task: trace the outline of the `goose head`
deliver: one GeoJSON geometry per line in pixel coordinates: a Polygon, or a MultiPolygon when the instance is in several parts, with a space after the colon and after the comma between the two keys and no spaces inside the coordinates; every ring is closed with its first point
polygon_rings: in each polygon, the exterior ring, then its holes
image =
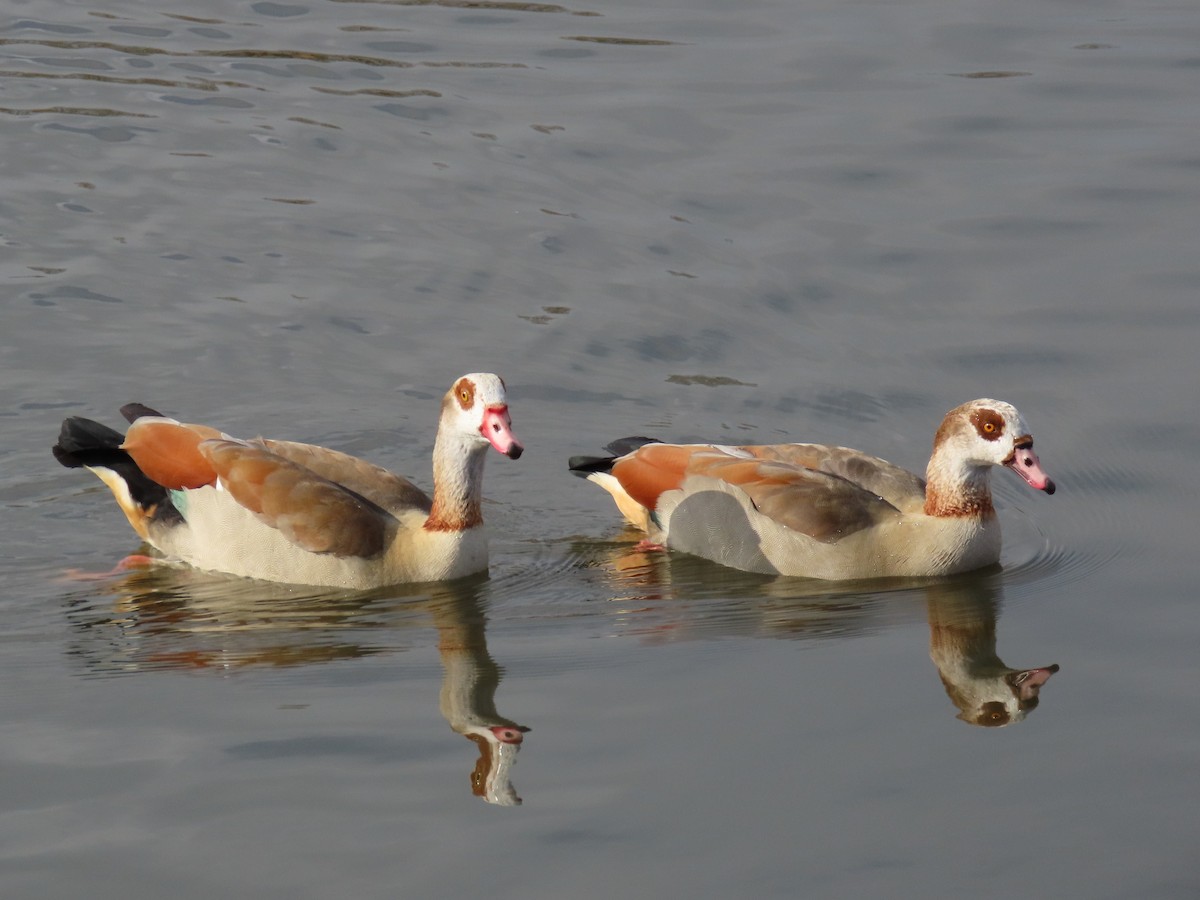
{"type": "Polygon", "coordinates": [[[489,444],[499,452],[512,459],[518,459],[523,452],[523,446],[514,435],[506,398],[505,385],[499,376],[489,373],[472,373],[459,378],[443,399],[443,427],[468,442],[474,444],[489,444]]]}
{"type": "Polygon", "coordinates": [[[512,771],[523,740],[523,735],[531,729],[515,725],[497,725],[488,727],[473,727],[463,733],[478,746],[480,756],[471,775],[472,793],[491,804],[508,807],[521,805],[523,801],[512,782],[512,771]]]}
{"type": "Polygon", "coordinates": [[[935,436],[933,450],[927,475],[930,484],[949,495],[977,493],[990,505],[990,495],[986,494],[986,474],[992,466],[1002,466],[1012,470],[1034,489],[1050,494],[1056,492],[1055,484],[1042,467],[1033,447],[1033,438],[1021,414],[1009,403],[991,399],[979,399],[961,405],[947,413],[935,436]]]}

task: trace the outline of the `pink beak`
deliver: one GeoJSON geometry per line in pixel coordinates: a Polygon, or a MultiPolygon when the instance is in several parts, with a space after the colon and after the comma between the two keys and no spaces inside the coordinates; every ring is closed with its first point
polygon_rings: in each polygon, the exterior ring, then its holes
{"type": "Polygon", "coordinates": [[[1018,443],[1012,456],[1006,461],[1005,465],[1012,469],[1032,487],[1050,494],[1055,494],[1056,487],[1054,483],[1042,468],[1039,460],[1032,447],[1032,440],[1030,439],[1018,443]]]}
{"type": "Polygon", "coordinates": [[[1016,672],[1009,676],[1010,681],[1020,700],[1027,701],[1037,696],[1041,686],[1045,684],[1053,674],[1061,668],[1056,664],[1049,666],[1016,672]]]}
{"type": "Polygon", "coordinates": [[[519,458],[523,452],[523,446],[516,438],[511,429],[511,418],[506,405],[490,406],[485,410],[480,428],[481,433],[496,450],[515,460],[519,458]]]}
{"type": "Polygon", "coordinates": [[[517,726],[498,725],[489,727],[496,738],[502,743],[518,745],[522,743],[524,738],[524,734],[530,730],[527,726],[517,726]]]}

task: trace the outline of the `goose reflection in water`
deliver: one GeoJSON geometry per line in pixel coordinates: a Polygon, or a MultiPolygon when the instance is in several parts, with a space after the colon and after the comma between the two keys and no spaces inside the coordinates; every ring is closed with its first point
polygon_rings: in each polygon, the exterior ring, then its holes
{"type": "Polygon", "coordinates": [[[487,650],[485,630],[486,619],[476,603],[467,608],[461,602],[433,603],[431,611],[439,636],[438,649],[444,673],[439,699],[441,713],[453,730],[476,743],[480,755],[471,776],[472,792],[490,803],[513,807],[522,803],[511,782],[511,771],[528,728],[498,714],[495,704],[495,693],[501,679],[501,671],[487,650]]]}
{"type": "Polygon", "coordinates": [[[434,624],[443,671],[439,700],[440,712],[453,730],[474,742],[480,753],[470,778],[472,792],[492,805],[515,806],[523,802],[512,784],[512,769],[528,728],[498,713],[494,697],[503,673],[486,648],[486,617],[479,593],[481,580],[363,592],[300,593],[283,586],[158,566],[98,576],[77,576],[90,583],[87,592],[77,591],[66,597],[67,615],[77,634],[70,652],[96,674],[177,670],[239,670],[260,667],[295,667],[376,655],[418,643],[415,630],[434,624]],[[116,602],[97,605],[97,595],[110,595],[116,602]]]}
{"type": "Polygon", "coordinates": [[[996,627],[999,604],[997,589],[970,582],[966,585],[935,585],[925,588],[930,634],[930,654],[948,695],[959,711],[958,718],[973,725],[996,727],[1018,722],[1038,706],[1040,689],[1060,667],[1056,664],[1019,670],[1008,666],[998,657],[996,649],[996,627]]]}
{"type": "Polygon", "coordinates": [[[837,583],[738,572],[686,554],[644,548],[637,540],[641,535],[629,530],[624,541],[611,543],[579,542],[573,550],[578,558],[595,560],[613,592],[611,608],[624,631],[652,641],[671,641],[740,635],[802,639],[839,639],[911,622],[916,603],[923,599],[930,632],[929,652],[945,690],[957,710],[957,718],[974,726],[997,727],[1022,721],[1039,704],[1041,688],[1060,667],[1056,664],[1021,669],[1008,666],[997,656],[996,635],[1002,583],[997,571],[939,579],[886,579],[837,583]]]}

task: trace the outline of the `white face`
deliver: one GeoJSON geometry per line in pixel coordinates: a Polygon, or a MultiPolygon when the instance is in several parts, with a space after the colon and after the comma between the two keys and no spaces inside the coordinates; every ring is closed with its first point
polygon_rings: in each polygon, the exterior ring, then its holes
{"type": "Polygon", "coordinates": [[[479,441],[489,443],[498,451],[513,459],[519,458],[524,448],[512,432],[506,397],[504,382],[499,376],[489,373],[473,373],[460,377],[445,397],[444,407],[452,415],[455,426],[462,434],[477,437],[479,441]]]}
{"type": "Polygon", "coordinates": [[[961,415],[967,421],[967,428],[962,434],[969,445],[966,449],[972,460],[981,464],[1001,465],[1012,469],[1034,488],[1052,494],[1055,490],[1055,485],[1042,468],[1033,448],[1033,439],[1024,421],[1016,408],[1006,402],[987,399],[981,399],[963,405],[952,413],[961,415]]]}
{"type": "Polygon", "coordinates": [[[971,437],[971,456],[979,462],[1002,465],[1013,451],[1015,439],[1019,436],[1027,436],[1028,432],[1017,410],[1010,404],[1000,401],[985,399],[974,401],[959,408],[969,424],[966,434],[971,437]]]}
{"type": "Polygon", "coordinates": [[[1055,665],[1027,670],[1010,670],[1000,675],[972,678],[966,683],[956,684],[952,697],[961,710],[958,718],[971,724],[989,727],[1003,726],[1022,721],[1028,713],[1038,706],[1040,689],[1060,667],[1055,665]]]}

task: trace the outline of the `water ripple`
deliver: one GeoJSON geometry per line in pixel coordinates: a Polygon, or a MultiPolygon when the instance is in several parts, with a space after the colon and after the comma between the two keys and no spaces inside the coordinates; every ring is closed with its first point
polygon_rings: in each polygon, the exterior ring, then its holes
{"type": "Polygon", "coordinates": [[[1056,594],[1071,586],[1094,577],[1130,555],[1130,544],[1136,534],[1136,526],[1129,522],[1114,496],[1126,493],[1144,493],[1154,485],[1153,477],[1101,461],[1078,467],[1071,466],[1071,460],[1060,460],[1068,478],[1058,479],[1060,490],[1052,502],[1071,504],[1070,532],[1061,532],[1062,525],[1047,526],[1041,497],[1031,496],[1024,486],[1006,479],[995,486],[1002,501],[1005,536],[1003,559],[1006,584],[1012,588],[1009,599],[1025,599],[1056,594]]]}

